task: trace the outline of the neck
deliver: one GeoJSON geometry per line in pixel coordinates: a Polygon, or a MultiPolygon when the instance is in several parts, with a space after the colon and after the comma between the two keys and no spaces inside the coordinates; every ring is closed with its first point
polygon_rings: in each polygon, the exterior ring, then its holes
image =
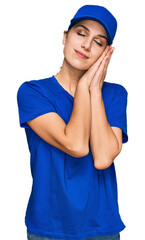
{"type": "Polygon", "coordinates": [[[55,77],[58,81],[70,94],[74,96],[75,94],[76,89],[78,82],[82,76],[86,71],[84,70],[79,70],[75,68],[74,68],[66,62],[65,58],[63,61],[63,63],[61,69],[55,76],[55,77]]]}

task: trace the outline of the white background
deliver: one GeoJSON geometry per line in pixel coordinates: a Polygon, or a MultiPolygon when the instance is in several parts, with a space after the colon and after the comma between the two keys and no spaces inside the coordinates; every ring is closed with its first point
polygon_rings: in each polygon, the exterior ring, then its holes
{"type": "Polygon", "coordinates": [[[16,98],[17,90],[22,82],[32,80],[45,78],[57,73],[61,66],[63,58],[63,48],[62,41],[63,31],[67,29],[69,22],[79,7],[86,4],[104,5],[116,16],[118,23],[118,28],[113,45],[115,48],[109,67],[105,81],[114,82],[121,84],[128,90],[128,105],[127,109],[128,127],[128,133],[129,139],[128,143],[124,144],[121,153],[115,160],[118,185],[118,197],[121,217],[126,226],[125,230],[121,231],[121,240],[135,240],[144,239],[145,192],[145,158],[144,154],[145,134],[145,116],[144,112],[145,94],[144,62],[145,57],[144,8],[143,2],[138,1],[124,0],[89,1],[83,0],[72,1],[66,0],[54,1],[44,0],[24,0],[26,1],[16,0],[10,1],[4,0],[0,7],[0,21],[1,25],[0,30],[1,35],[0,42],[0,81],[1,92],[0,96],[1,112],[1,130],[0,185],[0,223],[1,229],[0,234],[2,240],[12,239],[17,240],[26,240],[26,229],[24,223],[24,218],[28,200],[30,194],[32,181],[30,170],[29,152],[24,129],[20,128],[19,123],[17,103],[16,98]]]}

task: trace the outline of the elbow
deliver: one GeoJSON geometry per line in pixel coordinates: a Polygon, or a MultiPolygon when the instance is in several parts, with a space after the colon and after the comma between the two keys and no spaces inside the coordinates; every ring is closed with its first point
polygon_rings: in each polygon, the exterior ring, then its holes
{"type": "Polygon", "coordinates": [[[122,150],[118,148],[116,152],[115,150],[114,153],[113,152],[109,158],[108,156],[106,157],[107,156],[102,157],[98,156],[100,157],[96,157],[98,158],[94,160],[94,165],[96,169],[102,170],[107,168],[111,166],[114,160],[119,154],[121,151],[122,150]]]}
{"type": "Polygon", "coordinates": [[[113,162],[114,158],[113,160],[111,159],[112,160],[105,158],[102,159],[104,160],[98,159],[97,158],[94,162],[94,167],[99,170],[101,170],[109,168],[113,162]]]}
{"type": "Polygon", "coordinates": [[[82,146],[76,145],[78,146],[73,146],[71,150],[73,154],[74,157],[78,158],[83,157],[87,155],[88,155],[89,151],[89,146],[84,145],[82,146]]]}

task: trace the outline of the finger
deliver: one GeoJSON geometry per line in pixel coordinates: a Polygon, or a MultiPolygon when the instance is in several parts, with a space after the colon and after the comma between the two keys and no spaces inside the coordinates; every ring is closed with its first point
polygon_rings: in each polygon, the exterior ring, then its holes
{"type": "Polygon", "coordinates": [[[108,57],[106,56],[102,62],[98,70],[97,72],[96,70],[96,74],[95,72],[93,80],[96,81],[100,81],[101,80],[103,75],[104,75],[105,71],[105,66],[107,65],[107,61],[108,57]]]}
{"type": "Polygon", "coordinates": [[[103,78],[105,78],[107,71],[107,70],[110,60],[108,57],[104,65],[103,72],[103,78]]]}
{"type": "Polygon", "coordinates": [[[104,67],[104,68],[101,79],[100,81],[101,85],[102,86],[107,73],[107,68],[109,61],[106,61],[106,63],[104,67]]]}
{"type": "Polygon", "coordinates": [[[103,82],[106,76],[108,64],[109,64],[112,54],[114,50],[115,49],[110,49],[109,52],[104,58],[98,69],[95,73],[93,78],[94,84],[98,84],[102,86],[103,84],[103,82]]]}
{"type": "Polygon", "coordinates": [[[109,56],[107,56],[106,62],[106,66],[107,68],[109,64],[113,53],[114,51],[114,49],[110,51],[109,56]]]}
{"type": "Polygon", "coordinates": [[[105,56],[111,57],[115,49],[114,47],[111,47],[107,53],[107,55],[105,56]]]}
{"type": "Polygon", "coordinates": [[[97,72],[103,61],[103,60],[105,57],[110,55],[112,50],[112,46],[107,45],[106,49],[105,50],[98,60],[92,65],[86,73],[85,75],[90,78],[93,78],[96,72],[97,72]]]}
{"type": "Polygon", "coordinates": [[[111,50],[110,55],[105,57],[105,61],[104,72],[107,72],[107,69],[111,59],[112,54],[114,50],[115,49],[111,50]]]}
{"type": "Polygon", "coordinates": [[[105,74],[103,74],[101,79],[100,82],[101,88],[102,88],[104,80],[106,76],[106,72],[103,73],[105,74]]]}
{"type": "Polygon", "coordinates": [[[111,56],[110,57],[106,57],[105,66],[104,67],[104,71],[106,71],[110,62],[111,56]]]}
{"type": "Polygon", "coordinates": [[[101,79],[105,74],[106,76],[107,68],[110,60],[111,59],[107,56],[106,55],[102,62],[99,69],[98,70],[98,75],[99,73],[101,77],[102,75],[101,79]]]}
{"type": "Polygon", "coordinates": [[[107,46],[104,52],[103,53],[94,65],[96,70],[97,70],[102,62],[106,56],[110,56],[113,52],[115,48],[111,46],[107,45],[107,46]]]}
{"type": "Polygon", "coordinates": [[[98,60],[90,67],[88,71],[89,77],[93,77],[96,72],[100,66],[101,63],[103,59],[106,55],[110,49],[111,48],[107,45],[107,46],[105,50],[98,60]]]}
{"type": "Polygon", "coordinates": [[[106,63],[104,69],[105,70],[106,70],[110,62],[112,54],[113,54],[114,49],[111,49],[107,55],[105,56],[104,60],[106,63]]]}
{"type": "Polygon", "coordinates": [[[98,71],[104,71],[106,68],[110,60],[110,57],[106,55],[103,60],[98,71]]]}
{"type": "Polygon", "coordinates": [[[107,45],[106,49],[104,51],[101,56],[100,56],[98,60],[98,64],[100,65],[100,64],[104,58],[108,53],[110,50],[110,46],[107,45]]]}

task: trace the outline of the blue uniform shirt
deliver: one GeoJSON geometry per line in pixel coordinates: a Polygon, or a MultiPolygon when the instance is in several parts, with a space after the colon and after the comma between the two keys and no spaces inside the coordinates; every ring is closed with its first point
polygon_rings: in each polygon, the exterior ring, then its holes
{"type": "MultiPolygon", "coordinates": [[[[28,232],[34,234],[56,239],[79,240],[89,237],[113,235],[118,233],[125,228],[119,213],[116,176],[114,163],[108,168],[103,170],[99,170],[95,168],[90,146],[88,155],[78,158],[73,157],[48,143],[38,136],[29,126],[26,122],[39,116],[51,112],[55,112],[68,124],[73,108],[74,97],[62,87],[54,76],[37,80],[26,81],[22,83],[17,92],[17,98],[19,114],[20,126],[25,129],[30,155],[31,170],[33,182],[31,194],[29,199],[25,217],[25,222],[28,232]]],[[[120,127],[123,131],[122,143],[126,143],[128,141],[126,112],[128,91],[120,84],[104,82],[102,89],[102,94],[107,118],[110,126],[120,127]]]]}

